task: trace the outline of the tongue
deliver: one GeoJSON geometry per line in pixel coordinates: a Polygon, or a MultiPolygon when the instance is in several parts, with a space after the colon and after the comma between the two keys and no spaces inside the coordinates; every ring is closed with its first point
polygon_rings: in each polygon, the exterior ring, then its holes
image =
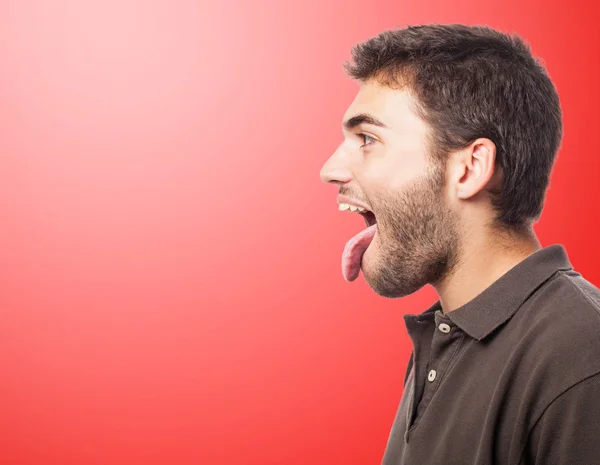
{"type": "Polygon", "coordinates": [[[344,278],[349,282],[354,281],[359,275],[362,257],[364,253],[372,241],[378,226],[375,224],[360,232],[347,242],[342,257],[342,270],[344,278]]]}

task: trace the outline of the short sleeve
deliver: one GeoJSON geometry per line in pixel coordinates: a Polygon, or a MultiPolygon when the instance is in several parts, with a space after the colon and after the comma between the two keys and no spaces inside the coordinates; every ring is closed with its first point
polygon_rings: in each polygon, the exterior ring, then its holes
{"type": "Polygon", "coordinates": [[[580,382],[561,394],[550,404],[532,429],[520,463],[522,465],[600,465],[600,373],[580,382]]]}

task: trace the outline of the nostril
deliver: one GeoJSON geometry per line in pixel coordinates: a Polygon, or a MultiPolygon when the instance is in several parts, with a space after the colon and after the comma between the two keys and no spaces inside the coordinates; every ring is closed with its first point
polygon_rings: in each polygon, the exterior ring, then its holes
{"type": "Polygon", "coordinates": [[[328,183],[344,184],[351,180],[351,175],[348,170],[338,167],[331,166],[326,163],[323,167],[320,172],[320,177],[323,182],[328,183]]]}

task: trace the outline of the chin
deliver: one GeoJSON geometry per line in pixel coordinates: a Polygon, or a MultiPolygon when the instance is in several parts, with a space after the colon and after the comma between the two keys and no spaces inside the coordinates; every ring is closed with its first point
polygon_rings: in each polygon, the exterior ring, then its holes
{"type": "Polygon", "coordinates": [[[414,276],[405,276],[391,275],[387,270],[391,269],[384,264],[373,263],[373,261],[367,260],[362,267],[362,273],[365,280],[375,293],[382,297],[393,299],[400,298],[413,294],[425,286],[425,284],[422,279],[414,279],[414,276]]]}
{"type": "Polygon", "coordinates": [[[420,290],[424,286],[412,287],[395,287],[381,286],[377,284],[371,285],[370,283],[370,287],[380,296],[386,298],[392,299],[396,299],[408,296],[420,290]]]}

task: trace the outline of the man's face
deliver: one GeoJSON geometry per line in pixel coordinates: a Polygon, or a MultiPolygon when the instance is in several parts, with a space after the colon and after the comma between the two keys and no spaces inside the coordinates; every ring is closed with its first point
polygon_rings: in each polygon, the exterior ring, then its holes
{"type": "MultiPolygon", "coordinates": [[[[362,84],[360,90],[344,116],[345,123],[357,115],[368,115],[386,126],[381,128],[374,120],[343,129],[344,141],[321,169],[321,180],[339,185],[339,194],[365,206],[373,212],[376,222],[370,233],[363,232],[349,242],[343,257],[346,279],[355,280],[359,266],[368,284],[380,295],[386,297],[401,297],[411,294],[427,284],[438,282],[455,267],[459,249],[456,214],[447,207],[445,195],[445,167],[431,161],[427,142],[428,126],[412,110],[413,99],[407,90],[395,90],[370,82],[362,84]]],[[[337,199],[343,203],[353,203],[344,199],[337,199]]]]}

